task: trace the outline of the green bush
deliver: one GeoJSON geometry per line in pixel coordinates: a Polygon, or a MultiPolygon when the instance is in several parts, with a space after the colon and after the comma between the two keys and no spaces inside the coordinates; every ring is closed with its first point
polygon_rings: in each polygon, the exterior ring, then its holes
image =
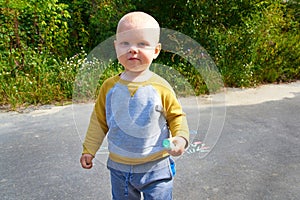
{"type": "Polygon", "coordinates": [[[16,69],[12,70],[8,68],[1,68],[0,77],[1,86],[0,91],[1,94],[0,99],[1,104],[10,104],[12,109],[14,109],[19,106],[27,106],[32,104],[36,105],[39,104],[46,104],[63,101],[67,101],[72,98],[73,84],[78,69],[84,61],[86,54],[83,52],[63,61],[55,59],[50,52],[43,52],[37,53],[35,50],[27,49],[26,54],[23,55],[23,59],[27,66],[26,70],[22,70],[16,69]]]}
{"type": "Polygon", "coordinates": [[[154,16],[164,28],[172,29],[187,35],[199,43],[208,53],[212,60],[202,61],[198,55],[190,56],[188,60],[183,60],[181,49],[178,55],[168,52],[162,52],[156,62],[164,66],[169,73],[164,73],[159,70],[155,69],[170,81],[179,95],[203,94],[217,91],[220,84],[218,74],[209,69],[213,65],[213,61],[221,73],[225,86],[232,87],[250,87],[265,83],[284,82],[294,81],[300,79],[300,26],[300,5],[298,1],[266,0],[262,1],[254,0],[249,1],[239,0],[200,1],[182,0],[175,1],[167,0],[97,0],[93,1],[83,0],[0,0],[0,105],[10,104],[12,109],[22,105],[41,104],[69,101],[74,97],[74,92],[80,92],[85,97],[91,98],[95,96],[95,91],[90,90],[97,88],[106,78],[121,72],[122,68],[116,61],[108,63],[95,62],[90,70],[96,69],[100,64],[105,70],[100,77],[97,70],[89,80],[83,80],[81,89],[73,90],[74,79],[84,70],[89,70],[84,65],[87,55],[94,47],[114,34],[118,21],[125,13],[135,10],[144,11],[154,16]],[[207,70],[200,73],[196,70],[191,61],[202,65],[207,70]]]}
{"type": "Polygon", "coordinates": [[[295,21],[295,15],[291,12],[289,10],[286,4],[271,4],[268,9],[263,10],[260,24],[257,24],[255,28],[253,26],[254,32],[253,37],[256,38],[252,46],[252,56],[253,64],[257,66],[256,74],[255,75],[259,82],[265,83],[276,82],[289,82],[300,78],[300,48],[299,21],[295,21]]]}

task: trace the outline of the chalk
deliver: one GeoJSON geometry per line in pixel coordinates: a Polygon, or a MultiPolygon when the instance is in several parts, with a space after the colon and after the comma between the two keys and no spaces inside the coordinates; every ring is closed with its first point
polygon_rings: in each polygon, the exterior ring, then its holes
{"type": "Polygon", "coordinates": [[[192,144],[198,145],[203,143],[201,141],[197,141],[192,144]]]}
{"type": "Polygon", "coordinates": [[[169,139],[164,139],[163,142],[163,147],[169,150],[170,150],[174,148],[175,148],[174,142],[173,144],[169,139]]]}

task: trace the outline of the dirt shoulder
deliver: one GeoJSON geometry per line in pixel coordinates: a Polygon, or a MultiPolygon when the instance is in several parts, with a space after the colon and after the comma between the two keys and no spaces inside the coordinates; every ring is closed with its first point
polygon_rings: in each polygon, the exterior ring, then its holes
{"type": "Polygon", "coordinates": [[[258,87],[254,88],[227,88],[222,92],[216,94],[206,95],[202,95],[198,97],[179,98],[183,105],[190,105],[195,104],[195,99],[197,99],[197,104],[200,106],[209,106],[213,105],[232,106],[251,105],[258,104],[270,101],[276,101],[281,100],[287,98],[294,98],[298,92],[300,94],[300,81],[295,81],[297,82],[278,84],[272,84],[262,85],[258,87]]]}
{"type": "MultiPolygon", "coordinates": [[[[186,107],[199,105],[204,107],[213,105],[230,106],[251,105],[258,104],[270,101],[274,101],[281,100],[285,98],[293,98],[298,93],[300,93],[300,81],[289,83],[260,85],[259,87],[253,88],[226,88],[223,92],[215,94],[207,95],[203,95],[196,97],[191,97],[179,98],[183,106],[186,107]]],[[[36,115],[45,115],[55,113],[72,105],[61,106],[49,105],[44,105],[42,106],[30,106],[26,108],[19,109],[17,112],[20,113],[30,113],[36,115]]],[[[0,113],[7,112],[9,111],[3,107],[0,111],[0,113]]]]}

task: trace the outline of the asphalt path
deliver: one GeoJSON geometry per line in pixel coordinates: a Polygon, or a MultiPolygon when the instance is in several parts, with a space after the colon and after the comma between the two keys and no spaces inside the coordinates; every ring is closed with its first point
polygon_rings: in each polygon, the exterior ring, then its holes
{"type": "MultiPolygon", "coordinates": [[[[226,115],[221,134],[215,146],[195,149],[176,160],[177,166],[177,174],[175,178],[174,195],[174,200],[263,200],[300,200],[300,93],[296,93],[294,98],[288,98],[277,101],[270,101],[254,105],[238,106],[230,106],[226,108],[226,115]],[[200,158],[203,153],[211,152],[204,157],[200,158]]],[[[87,104],[58,107],[47,106],[34,111],[27,111],[23,113],[5,112],[0,113],[0,199],[5,200],[55,199],[64,200],[90,199],[107,200],[111,199],[110,190],[109,172],[106,168],[102,155],[97,155],[94,168],[90,170],[82,169],[79,162],[83,133],[86,128],[92,105],[87,104]]],[[[206,107],[199,110],[187,105],[186,110],[190,124],[194,125],[201,113],[200,122],[197,126],[198,135],[208,130],[211,117],[211,110],[206,107]]]]}

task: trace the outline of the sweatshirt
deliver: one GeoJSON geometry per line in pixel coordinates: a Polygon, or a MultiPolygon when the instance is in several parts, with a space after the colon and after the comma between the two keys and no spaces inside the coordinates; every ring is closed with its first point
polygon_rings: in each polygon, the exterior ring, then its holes
{"type": "Polygon", "coordinates": [[[108,144],[109,158],[114,162],[131,165],[137,165],[157,160],[169,156],[162,144],[164,139],[176,136],[180,136],[189,141],[189,134],[186,116],[172,88],[166,80],[154,73],[147,81],[141,82],[132,82],[123,80],[117,75],[106,80],[102,85],[91,116],[89,125],[83,145],[83,154],[87,153],[94,156],[100,147],[105,137],[107,137],[108,144]]]}

